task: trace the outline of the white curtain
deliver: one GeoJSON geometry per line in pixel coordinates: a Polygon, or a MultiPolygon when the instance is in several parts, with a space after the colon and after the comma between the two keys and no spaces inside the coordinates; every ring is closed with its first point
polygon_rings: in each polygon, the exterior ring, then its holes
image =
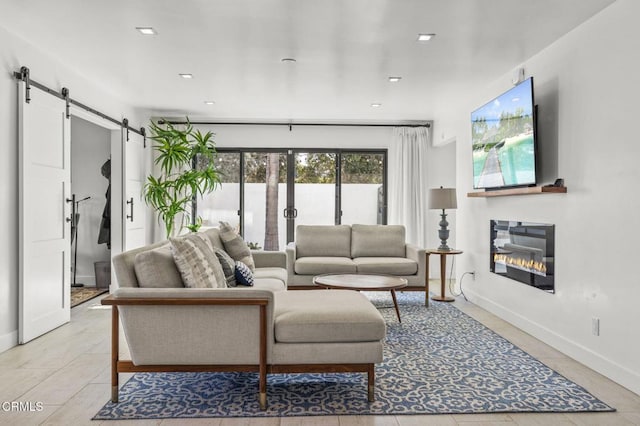
{"type": "Polygon", "coordinates": [[[427,152],[430,141],[430,129],[425,127],[396,127],[394,131],[393,140],[389,152],[389,186],[388,209],[388,223],[405,225],[406,231],[406,241],[422,247],[426,247],[427,196],[428,192],[427,171],[427,152]]]}

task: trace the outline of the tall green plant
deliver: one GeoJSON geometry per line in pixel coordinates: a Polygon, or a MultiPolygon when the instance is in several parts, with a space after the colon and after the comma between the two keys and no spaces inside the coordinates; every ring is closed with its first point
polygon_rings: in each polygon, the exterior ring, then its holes
{"type": "MultiPolygon", "coordinates": [[[[175,231],[180,231],[188,217],[189,207],[196,196],[203,196],[213,191],[221,182],[214,162],[216,155],[215,144],[212,132],[202,133],[198,130],[194,130],[189,122],[182,128],[178,128],[167,122],[163,127],[151,121],[151,138],[154,142],[153,149],[158,153],[154,163],[159,166],[160,172],[159,176],[149,175],[144,188],[144,195],[146,203],[154,208],[164,224],[167,238],[173,235],[175,231]],[[183,214],[182,221],[176,225],[176,216],[183,214]]],[[[196,223],[202,223],[201,217],[196,223]]],[[[194,225],[188,225],[193,231],[194,225]]]]}

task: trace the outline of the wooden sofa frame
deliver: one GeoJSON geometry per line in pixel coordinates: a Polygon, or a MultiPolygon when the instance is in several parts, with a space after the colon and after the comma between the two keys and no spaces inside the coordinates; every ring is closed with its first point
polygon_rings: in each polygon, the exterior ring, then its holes
{"type": "Polygon", "coordinates": [[[102,299],[101,304],[111,306],[112,311],[111,338],[111,401],[117,403],[119,399],[119,373],[156,372],[259,372],[259,404],[262,411],[267,409],[267,374],[296,373],[339,373],[358,372],[367,373],[367,389],[368,401],[373,402],[375,393],[375,364],[371,363],[359,364],[267,364],[267,311],[268,299],[258,298],[240,298],[234,299],[212,298],[138,298],[114,297],[110,295],[102,299]],[[252,305],[259,308],[259,335],[259,364],[225,365],[136,365],[130,360],[119,360],[119,311],[118,306],[151,306],[168,305],[174,306],[183,305],[192,306],[215,305],[240,306],[252,305]]]}

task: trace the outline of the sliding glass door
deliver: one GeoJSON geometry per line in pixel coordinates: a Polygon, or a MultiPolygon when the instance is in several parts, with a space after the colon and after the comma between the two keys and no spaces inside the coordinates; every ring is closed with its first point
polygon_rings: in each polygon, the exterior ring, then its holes
{"type": "Polygon", "coordinates": [[[306,150],[258,150],[242,149],[234,150],[220,149],[216,160],[222,181],[221,187],[204,198],[197,200],[196,214],[203,218],[204,226],[216,226],[219,221],[227,221],[239,230],[244,239],[253,247],[268,250],[283,250],[288,242],[294,240],[296,225],[369,224],[386,224],[386,151],[306,150]]]}
{"type": "Polygon", "coordinates": [[[336,153],[330,152],[296,152],[295,157],[295,177],[293,205],[297,214],[295,218],[295,224],[314,225],[332,225],[336,223],[336,184],[337,180],[336,159],[336,153]]]}
{"type": "Polygon", "coordinates": [[[203,219],[203,226],[208,227],[217,226],[219,221],[227,222],[237,230],[241,230],[240,218],[241,204],[241,190],[242,182],[240,178],[241,174],[241,153],[237,152],[218,152],[216,159],[216,168],[219,172],[221,184],[214,192],[204,197],[198,197],[196,201],[196,215],[203,219]]]}
{"type": "Polygon", "coordinates": [[[385,165],[385,153],[356,153],[344,152],[341,157],[340,178],[341,224],[386,224],[385,165]]]}
{"type": "Polygon", "coordinates": [[[244,152],[243,156],[244,162],[244,174],[243,208],[240,213],[243,219],[242,233],[245,240],[257,247],[273,251],[283,250],[286,245],[286,220],[283,213],[286,207],[286,180],[287,156],[286,152],[244,152]]]}

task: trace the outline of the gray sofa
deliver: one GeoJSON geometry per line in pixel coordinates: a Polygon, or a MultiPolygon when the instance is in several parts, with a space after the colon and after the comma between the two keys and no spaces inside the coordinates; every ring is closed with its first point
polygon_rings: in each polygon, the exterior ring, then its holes
{"type": "MultiPolygon", "coordinates": [[[[378,311],[361,293],[350,291],[286,291],[285,253],[255,252],[256,278],[254,287],[215,288],[183,288],[177,276],[167,280],[174,273],[171,258],[167,258],[163,248],[167,243],[158,243],[119,254],[112,259],[119,287],[101,303],[112,306],[112,402],[118,402],[118,375],[124,372],[199,371],[234,371],[259,373],[259,405],[266,409],[266,373],[319,372],[365,372],[368,378],[367,396],[370,401],[374,399],[375,364],[382,361],[386,324],[378,311]],[[119,327],[121,321],[131,360],[119,360],[119,327]],[[149,283],[147,273],[156,276],[164,284],[174,282],[174,286],[165,285],[161,288],[140,287],[140,283],[149,283]],[[139,265],[147,256],[154,258],[155,266],[139,265]]],[[[206,233],[213,241],[218,237],[215,229],[206,233]]]]}
{"type": "MultiPolygon", "coordinates": [[[[168,241],[162,241],[154,244],[131,250],[114,257],[113,261],[119,287],[150,288],[180,288],[184,287],[179,271],[174,262],[168,241]]],[[[251,251],[256,267],[254,274],[255,281],[254,288],[271,289],[275,291],[285,290],[287,286],[286,257],[285,253],[281,252],[251,251]]],[[[219,236],[218,228],[212,228],[203,232],[209,239],[214,247],[224,250],[224,246],[219,236]]]]}
{"type": "Polygon", "coordinates": [[[293,288],[306,288],[313,287],[313,276],[329,273],[349,273],[384,274],[397,276],[407,279],[409,286],[425,288],[426,283],[425,276],[426,267],[424,249],[406,243],[404,226],[398,225],[324,225],[310,226],[301,225],[296,228],[296,241],[289,244],[286,249],[287,259],[288,287],[293,288]]]}

